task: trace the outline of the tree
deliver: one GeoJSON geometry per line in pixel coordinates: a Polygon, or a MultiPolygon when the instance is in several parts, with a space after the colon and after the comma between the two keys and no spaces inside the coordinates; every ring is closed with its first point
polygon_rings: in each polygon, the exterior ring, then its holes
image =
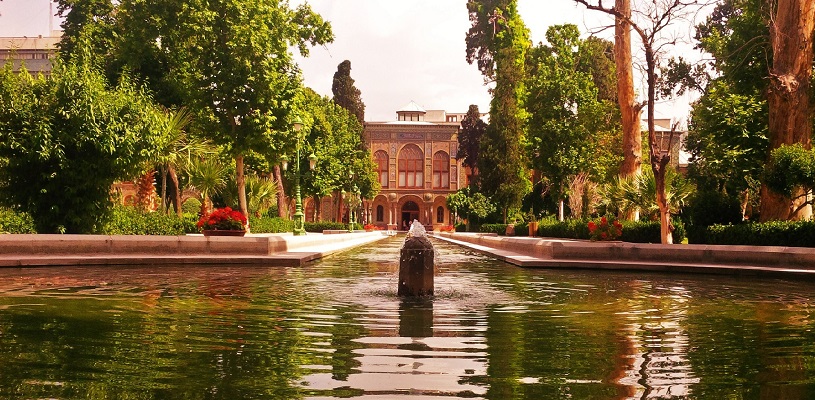
{"type": "MultiPolygon", "coordinates": [[[[623,136],[622,145],[623,161],[620,165],[620,176],[627,178],[641,173],[642,157],[642,141],[640,120],[641,110],[644,104],[637,102],[634,91],[631,37],[631,0],[615,0],[615,8],[621,15],[615,17],[615,34],[614,57],[617,76],[617,98],[620,111],[623,136]]],[[[638,216],[635,210],[621,216],[632,221],[638,216]]]]}
{"type": "Polygon", "coordinates": [[[280,133],[290,129],[290,115],[294,97],[300,88],[300,79],[289,48],[296,45],[303,56],[308,54],[307,44],[325,44],[333,38],[329,24],[305,5],[290,10],[288,3],[279,1],[259,2],[250,0],[192,1],[164,0],[137,1],[124,0],[121,5],[122,20],[134,25],[124,27],[124,35],[132,29],[144,46],[150,46],[167,61],[167,80],[179,88],[180,96],[197,117],[195,123],[215,143],[221,145],[234,160],[241,213],[248,214],[245,187],[244,162],[246,153],[253,151],[265,154],[272,152],[272,142],[279,139],[280,133]],[[149,24],[136,18],[126,19],[126,15],[150,15],[149,24]]]}
{"type": "MultiPolygon", "coordinates": [[[[794,202],[798,204],[798,209],[806,206],[811,206],[814,201],[811,194],[815,188],[815,151],[808,149],[801,143],[796,143],[792,145],[783,145],[773,150],[765,174],[765,182],[770,189],[784,196],[791,197],[794,202]],[[795,198],[797,196],[802,198],[795,198]]],[[[797,209],[790,209],[788,218],[797,213],[797,209]]]]}
{"type": "Polygon", "coordinates": [[[473,216],[481,219],[487,216],[496,209],[486,196],[478,192],[474,192],[471,188],[467,187],[456,192],[448,196],[446,202],[448,208],[458,216],[463,216],[467,219],[466,228],[469,232],[473,216]]]}
{"type": "Polygon", "coordinates": [[[561,217],[570,182],[576,175],[588,174],[594,182],[600,182],[606,180],[609,170],[615,170],[619,162],[619,146],[613,143],[618,131],[616,108],[609,100],[600,100],[591,68],[580,69],[595,63],[590,60],[608,60],[603,53],[596,54],[597,43],[580,40],[578,28],[574,25],[550,26],[546,36],[549,45],[541,45],[530,51],[527,83],[528,93],[525,101],[529,115],[527,126],[531,165],[553,184],[552,188],[559,201],[561,217]]]}
{"type": "Polygon", "coordinates": [[[483,121],[477,105],[470,105],[468,111],[463,118],[461,122],[461,127],[458,136],[458,145],[457,158],[462,160],[462,165],[470,168],[474,171],[473,175],[477,175],[477,170],[480,160],[480,144],[487,127],[487,123],[483,121]]]}
{"type": "MultiPolygon", "coordinates": [[[[797,143],[808,149],[811,145],[813,115],[810,105],[812,71],[813,65],[813,36],[815,29],[815,0],[789,0],[778,2],[770,27],[770,35],[773,57],[772,64],[769,71],[769,87],[768,94],[770,150],[786,145],[797,143]]],[[[761,220],[765,221],[785,218],[806,219],[812,215],[811,207],[803,207],[805,200],[801,193],[794,193],[795,201],[774,191],[765,185],[761,193],[761,220]],[[796,211],[790,215],[789,209],[796,211]]]]}
{"type": "MultiPolygon", "coordinates": [[[[305,145],[302,150],[301,171],[309,171],[305,155],[313,153],[317,156],[317,165],[314,171],[307,172],[301,181],[301,188],[305,196],[313,196],[317,199],[330,195],[335,195],[343,190],[350,192],[355,184],[363,198],[373,198],[379,190],[375,164],[369,152],[364,150],[362,139],[363,126],[350,112],[307,87],[298,98],[298,108],[304,116],[305,145]]],[[[315,212],[319,212],[321,203],[317,200],[315,212]]],[[[292,147],[289,154],[293,154],[294,150],[292,147]]]]}
{"type": "Polygon", "coordinates": [[[351,63],[348,59],[338,65],[338,68],[334,75],[332,85],[332,92],[334,96],[333,101],[338,105],[347,110],[356,117],[360,124],[364,123],[364,114],[365,106],[361,98],[361,91],[355,87],[354,82],[350,75],[351,67],[351,63]]]}
{"type": "MultiPolygon", "coordinates": [[[[115,37],[114,4],[113,0],[58,0],[58,13],[64,19],[62,25],[63,35],[58,45],[60,52],[61,60],[67,61],[80,55],[82,51],[80,42],[84,41],[86,46],[90,46],[90,53],[98,55],[107,54],[115,37]],[[80,39],[84,35],[85,39],[80,39]]],[[[96,60],[101,61],[101,56],[96,60]]]]}
{"type": "Polygon", "coordinates": [[[114,181],[138,175],[145,162],[155,156],[155,149],[165,145],[166,138],[162,135],[168,122],[164,114],[156,108],[148,97],[125,78],[117,86],[110,88],[99,70],[87,64],[78,64],[71,60],[55,66],[50,79],[31,77],[26,71],[15,75],[8,66],[0,72],[0,158],[7,160],[0,169],[0,198],[5,205],[31,214],[40,233],[91,233],[100,228],[110,210],[110,188],[114,181]]]}
{"type": "Polygon", "coordinates": [[[490,108],[490,122],[481,141],[479,171],[481,188],[502,210],[505,223],[509,209],[519,206],[530,185],[524,151],[523,121],[526,113],[521,105],[524,88],[523,84],[526,53],[530,47],[529,33],[518,13],[515,0],[469,0],[467,4],[471,26],[466,37],[467,61],[471,64],[475,62],[487,81],[495,81],[490,108]]]}
{"type": "MultiPolygon", "coordinates": [[[[602,6],[602,0],[574,0],[590,9],[603,12],[628,23],[631,28],[639,37],[643,48],[646,65],[647,88],[649,155],[650,164],[655,176],[657,202],[660,207],[661,240],[663,244],[672,244],[672,238],[670,228],[670,212],[665,184],[665,177],[670,159],[670,152],[663,153],[656,138],[655,127],[655,106],[657,83],[657,69],[659,65],[659,54],[670,42],[663,40],[662,35],[664,30],[672,24],[674,20],[683,16],[696,1],[687,2],[680,0],[673,0],[655,1],[651,3],[643,3],[642,9],[637,10],[635,21],[634,14],[626,15],[621,8],[611,7],[602,6]]],[[[675,126],[670,135],[672,139],[675,132],[675,126]]]]}

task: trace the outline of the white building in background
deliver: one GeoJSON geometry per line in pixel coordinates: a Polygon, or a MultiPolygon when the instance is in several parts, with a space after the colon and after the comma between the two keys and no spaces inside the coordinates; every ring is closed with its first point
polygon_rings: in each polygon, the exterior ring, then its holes
{"type": "Polygon", "coordinates": [[[48,76],[52,69],[52,59],[56,57],[57,45],[61,39],[61,31],[54,31],[51,36],[45,37],[41,36],[35,37],[0,37],[0,66],[4,66],[10,62],[14,71],[17,72],[24,66],[27,71],[33,75],[42,74],[48,76]]]}

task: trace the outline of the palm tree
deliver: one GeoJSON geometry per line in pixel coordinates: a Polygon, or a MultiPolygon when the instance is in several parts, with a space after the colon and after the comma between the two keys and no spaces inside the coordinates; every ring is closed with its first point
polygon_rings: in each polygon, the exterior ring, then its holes
{"type": "MultiPolygon", "coordinates": [[[[251,174],[246,176],[247,203],[249,214],[258,217],[270,209],[277,202],[278,187],[277,183],[273,178],[259,176],[255,174],[251,174]]],[[[230,180],[227,185],[227,189],[222,194],[227,204],[231,204],[234,208],[238,204],[237,195],[237,184],[235,180],[230,180]]]]}
{"type": "Polygon", "coordinates": [[[173,204],[177,214],[181,217],[181,190],[178,178],[178,172],[186,169],[190,166],[193,159],[199,157],[215,153],[214,147],[206,141],[187,134],[185,130],[192,120],[192,115],[185,107],[175,110],[166,110],[167,123],[165,127],[165,133],[168,138],[166,146],[159,151],[159,156],[156,161],[159,165],[162,182],[161,197],[162,209],[167,211],[168,207],[166,201],[167,181],[168,175],[175,189],[173,204]]]}
{"type": "MultiPolygon", "coordinates": [[[[653,171],[649,168],[643,168],[643,173],[625,178],[618,177],[612,182],[604,186],[601,191],[603,202],[609,209],[613,209],[623,213],[629,213],[639,210],[650,217],[659,217],[659,207],[656,200],[656,181],[653,171]]],[[[695,191],[695,187],[672,168],[667,168],[665,178],[665,186],[667,201],[671,214],[677,213],[685,204],[687,200],[695,191]]]]}
{"type": "Polygon", "coordinates": [[[187,170],[191,186],[198,190],[201,195],[202,201],[201,212],[205,216],[212,207],[211,196],[219,192],[226,186],[228,170],[226,166],[216,158],[212,157],[206,158],[193,158],[187,170]]]}

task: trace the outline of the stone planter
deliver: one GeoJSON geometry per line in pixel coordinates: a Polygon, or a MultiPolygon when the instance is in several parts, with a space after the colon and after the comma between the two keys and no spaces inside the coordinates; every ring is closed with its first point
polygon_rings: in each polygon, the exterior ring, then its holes
{"type": "Polygon", "coordinates": [[[202,232],[205,237],[214,236],[230,236],[241,237],[245,236],[246,232],[245,230],[203,230],[202,232]]]}

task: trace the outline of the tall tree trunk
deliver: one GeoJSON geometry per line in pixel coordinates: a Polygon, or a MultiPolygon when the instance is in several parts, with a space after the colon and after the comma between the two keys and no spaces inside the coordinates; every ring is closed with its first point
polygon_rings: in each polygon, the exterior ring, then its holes
{"type": "Polygon", "coordinates": [[[277,198],[278,216],[281,218],[288,218],[288,211],[285,193],[283,183],[281,168],[279,165],[274,165],[273,172],[274,178],[276,182],[277,188],[277,198]]]}
{"type": "Polygon", "coordinates": [[[161,199],[161,209],[164,214],[168,213],[167,212],[167,171],[166,164],[162,164],[160,167],[160,173],[162,178],[161,199]]]}
{"type": "Polygon", "coordinates": [[[182,195],[180,186],[176,170],[172,165],[168,165],[168,171],[167,171],[173,184],[175,191],[173,204],[175,208],[176,213],[178,217],[182,217],[182,195]]]}
{"type": "MultiPolygon", "coordinates": [[[[627,178],[641,173],[642,155],[642,140],[640,124],[640,117],[641,107],[636,101],[634,88],[631,43],[631,27],[625,20],[618,17],[615,22],[615,35],[614,54],[617,78],[618,103],[621,111],[621,121],[623,133],[623,161],[620,167],[620,175],[627,178]]],[[[630,0],[615,0],[615,9],[630,17],[631,13],[631,5],[630,0]]],[[[633,210],[627,213],[623,213],[620,217],[627,220],[637,220],[637,211],[633,210]]]]}
{"type": "MultiPolygon", "coordinates": [[[[776,14],[770,29],[771,43],[773,51],[773,63],[769,74],[770,81],[768,93],[770,143],[770,151],[786,144],[800,143],[807,149],[811,147],[812,115],[809,102],[813,55],[813,30],[815,26],[815,0],[780,0],[777,6],[776,14]]],[[[790,211],[797,208],[798,204],[792,204],[791,199],[777,193],[762,185],[761,196],[760,217],[761,221],[810,218],[812,212],[810,206],[794,214],[790,211]]]]}
{"type": "Polygon", "coordinates": [[[244,161],[243,155],[237,155],[235,159],[236,163],[236,180],[238,192],[238,196],[240,212],[247,218],[246,228],[247,232],[249,231],[248,216],[248,210],[246,193],[245,186],[244,161]]]}

